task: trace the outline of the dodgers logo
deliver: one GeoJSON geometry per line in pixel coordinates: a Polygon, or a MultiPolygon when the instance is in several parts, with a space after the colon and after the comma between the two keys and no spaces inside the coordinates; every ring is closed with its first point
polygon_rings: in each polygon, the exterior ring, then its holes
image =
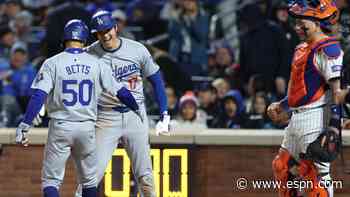
{"type": "Polygon", "coordinates": [[[118,66],[115,65],[113,71],[113,76],[119,80],[122,80],[120,79],[125,78],[139,71],[140,69],[137,64],[128,64],[130,65],[118,66]]]}
{"type": "Polygon", "coordinates": [[[101,18],[97,18],[97,22],[100,26],[101,25],[104,23],[102,19],[101,18]]]}
{"type": "Polygon", "coordinates": [[[73,37],[79,37],[79,32],[75,31],[73,31],[72,34],[73,37]]]}

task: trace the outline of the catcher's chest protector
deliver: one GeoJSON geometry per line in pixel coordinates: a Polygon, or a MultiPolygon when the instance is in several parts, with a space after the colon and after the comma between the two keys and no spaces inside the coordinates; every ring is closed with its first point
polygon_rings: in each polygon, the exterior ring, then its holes
{"type": "Polygon", "coordinates": [[[288,94],[288,102],[289,106],[293,107],[297,107],[305,105],[313,102],[318,100],[324,95],[327,88],[326,82],[324,78],[320,73],[315,63],[315,55],[321,50],[325,47],[337,43],[335,38],[330,37],[321,40],[315,43],[307,44],[309,43],[303,43],[297,46],[295,51],[291,68],[291,78],[289,83],[288,94]]]}

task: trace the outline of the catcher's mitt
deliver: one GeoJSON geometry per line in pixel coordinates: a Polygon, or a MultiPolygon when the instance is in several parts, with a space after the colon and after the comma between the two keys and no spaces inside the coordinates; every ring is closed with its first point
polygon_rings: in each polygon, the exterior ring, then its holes
{"type": "Polygon", "coordinates": [[[341,142],[339,130],[333,127],[327,127],[321,134],[317,139],[308,146],[306,151],[306,155],[305,155],[307,159],[310,159],[316,162],[330,162],[334,161],[337,157],[341,149],[341,142]]]}

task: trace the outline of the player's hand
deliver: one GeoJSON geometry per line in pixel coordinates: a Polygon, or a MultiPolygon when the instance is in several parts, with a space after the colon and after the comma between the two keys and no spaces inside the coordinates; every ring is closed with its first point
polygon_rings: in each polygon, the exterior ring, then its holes
{"type": "Polygon", "coordinates": [[[21,122],[18,126],[16,130],[16,143],[18,144],[22,144],[23,146],[27,146],[29,145],[29,141],[27,137],[26,136],[30,128],[30,125],[27,124],[23,122],[21,122]]]}
{"type": "Polygon", "coordinates": [[[134,110],[134,112],[140,119],[142,123],[144,120],[143,114],[142,114],[141,110],[134,110]]]}
{"type": "Polygon", "coordinates": [[[270,118],[273,122],[277,122],[279,118],[279,115],[283,110],[279,102],[275,102],[271,104],[270,104],[267,109],[267,113],[270,118]]]}
{"type": "Polygon", "coordinates": [[[162,114],[160,119],[157,123],[155,128],[156,130],[156,134],[157,136],[162,135],[169,135],[170,133],[170,115],[166,114],[168,113],[166,112],[162,114]]]}
{"type": "Polygon", "coordinates": [[[45,115],[45,110],[46,112],[45,105],[43,105],[36,117],[35,117],[33,121],[33,125],[36,126],[40,125],[42,122],[42,120],[45,115]]]}
{"type": "Polygon", "coordinates": [[[280,103],[278,102],[277,102],[270,104],[270,105],[267,110],[267,113],[270,118],[274,123],[281,124],[287,124],[289,120],[290,116],[290,114],[288,112],[284,111],[280,103]]]}

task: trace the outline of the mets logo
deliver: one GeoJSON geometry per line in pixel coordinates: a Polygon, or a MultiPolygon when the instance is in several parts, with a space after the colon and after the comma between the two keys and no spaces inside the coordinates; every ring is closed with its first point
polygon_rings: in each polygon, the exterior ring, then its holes
{"type": "Polygon", "coordinates": [[[101,25],[104,23],[102,19],[101,18],[97,18],[97,22],[100,26],[101,25]]]}

